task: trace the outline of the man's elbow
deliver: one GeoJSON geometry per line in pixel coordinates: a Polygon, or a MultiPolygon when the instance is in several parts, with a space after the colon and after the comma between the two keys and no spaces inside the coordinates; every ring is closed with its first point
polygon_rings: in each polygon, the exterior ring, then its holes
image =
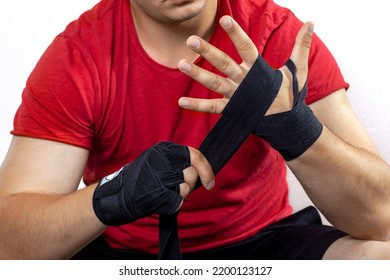
{"type": "Polygon", "coordinates": [[[372,214],[361,219],[361,221],[367,221],[364,223],[358,223],[362,226],[356,227],[348,233],[353,237],[359,239],[367,240],[386,241],[390,240],[390,215],[386,213],[382,213],[375,212],[377,213],[372,214]]]}

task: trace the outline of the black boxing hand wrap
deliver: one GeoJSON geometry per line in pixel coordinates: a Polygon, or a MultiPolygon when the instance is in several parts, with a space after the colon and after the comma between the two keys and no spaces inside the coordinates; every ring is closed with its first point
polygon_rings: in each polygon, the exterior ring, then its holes
{"type": "MultiPolygon", "coordinates": [[[[262,57],[259,56],[241,83],[223,111],[222,116],[204,140],[199,149],[209,161],[215,174],[220,170],[233,155],[247,138],[252,133],[265,139],[281,154],[286,161],[296,158],[309,148],[318,138],[322,131],[322,125],[313,114],[311,110],[305,103],[305,98],[307,94],[307,84],[299,93],[295,65],[290,59],[285,63],[293,76],[293,90],[294,100],[292,110],[285,112],[268,116],[264,116],[275,99],[280,89],[283,77],[281,72],[270,67],[262,57]]],[[[195,187],[202,186],[199,179],[195,187]]]]}
{"type": "Polygon", "coordinates": [[[298,84],[296,76],[296,66],[290,59],[285,64],[291,72],[293,79],[293,93],[294,97],[292,110],[276,114],[263,117],[258,123],[253,133],[268,141],[272,147],[278,151],[283,157],[287,161],[294,159],[304,153],[318,138],[322,131],[323,127],[311,110],[305,103],[305,98],[307,94],[307,84],[305,84],[301,91],[298,91],[298,84]]]}
{"type": "Polygon", "coordinates": [[[142,154],[133,162],[126,165],[119,171],[102,179],[99,183],[93,195],[93,208],[100,221],[107,225],[119,225],[129,223],[141,218],[154,214],[171,215],[177,210],[183,198],[179,195],[179,185],[184,182],[183,174],[183,170],[190,165],[190,156],[188,147],[166,142],[161,142],[146,151],[142,154]]]}

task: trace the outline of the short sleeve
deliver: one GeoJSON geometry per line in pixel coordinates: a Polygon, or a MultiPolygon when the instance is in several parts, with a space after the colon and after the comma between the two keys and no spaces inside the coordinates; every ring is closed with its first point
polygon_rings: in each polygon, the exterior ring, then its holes
{"type": "Polygon", "coordinates": [[[94,135],[93,116],[93,93],[96,88],[97,75],[91,60],[79,50],[68,40],[60,34],[47,49],[28,78],[22,97],[22,102],[15,115],[14,122],[14,129],[10,132],[14,135],[30,137],[62,142],[82,147],[87,149],[91,148],[94,135]]]}

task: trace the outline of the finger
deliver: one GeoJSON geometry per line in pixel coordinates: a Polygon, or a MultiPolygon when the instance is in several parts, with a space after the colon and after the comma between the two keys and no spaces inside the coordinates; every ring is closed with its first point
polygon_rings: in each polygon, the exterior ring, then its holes
{"type": "Polygon", "coordinates": [[[256,47],[252,41],[246,33],[242,29],[239,25],[232,17],[228,16],[223,16],[220,20],[221,25],[232,41],[244,63],[248,64],[249,69],[258,57],[258,51],[256,47]]]}
{"type": "Polygon", "coordinates": [[[181,97],[178,102],[180,107],[186,109],[200,112],[204,112],[216,114],[221,114],[223,110],[228,102],[228,99],[224,98],[216,99],[205,99],[195,98],[181,97]]]}
{"type": "Polygon", "coordinates": [[[178,69],[193,79],[197,81],[209,89],[213,91],[223,95],[230,98],[233,94],[236,89],[239,86],[232,81],[214,73],[208,71],[192,63],[191,63],[184,59],[179,61],[178,65],[178,69]]]}
{"type": "Polygon", "coordinates": [[[229,77],[229,78],[238,83],[240,82],[245,74],[240,67],[232,58],[222,51],[207,42],[203,39],[197,36],[190,36],[187,40],[187,44],[191,49],[199,54],[203,57],[208,61],[220,71],[229,77]]]}
{"type": "Polygon", "coordinates": [[[192,189],[190,185],[186,183],[183,183],[179,185],[179,189],[180,195],[183,199],[184,200],[192,190],[193,188],[192,186],[192,189]]]}
{"type": "Polygon", "coordinates": [[[209,190],[213,188],[215,184],[215,180],[213,171],[209,162],[208,161],[201,152],[191,147],[189,147],[190,154],[190,158],[191,166],[195,168],[198,174],[202,184],[205,188],[209,190]]]}
{"type": "Polygon", "coordinates": [[[310,51],[310,48],[312,40],[312,36],[314,28],[314,24],[311,22],[306,22],[301,28],[297,35],[293,50],[290,58],[295,64],[297,68],[297,76],[300,87],[303,87],[307,77],[308,71],[308,63],[310,51]]]}
{"type": "MultiPolygon", "coordinates": [[[[195,185],[199,175],[196,169],[192,166],[190,166],[183,170],[184,185],[185,184],[187,184],[191,191],[195,185]]],[[[183,190],[184,192],[185,194],[185,190],[183,190]]]]}

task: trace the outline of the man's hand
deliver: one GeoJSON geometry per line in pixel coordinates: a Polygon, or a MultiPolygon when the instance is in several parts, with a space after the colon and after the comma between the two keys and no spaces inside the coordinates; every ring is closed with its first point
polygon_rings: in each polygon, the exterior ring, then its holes
{"type": "Polygon", "coordinates": [[[105,225],[119,225],[129,223],[141,218],[156,214],[170,215],[179,210],[185,198],[194,189],[198,176],[205,188],[210,189],[214,186],[214,175],[210,165],[206,159],[198,150],[172,143],[166,142],[162,142],[155,145],[146,151],[133,162],[126,165],[117,172],[102,179],[99,183],[95,191],[93,198],[93,207],[96,215],[105,225]]]}
{"type": "MultiPolygon", "coordinates": [[[[240,65],[223,52],[197,36],[191,36],[187,41],[188,46],[206,59],[219,70],[227,76],[226,78],[216,74],[209,72],[186,60],[181,60],[178,65],[179,69],[190,77],[202,84],[206,87],[224,96],[219,99],[202,99],[182,97],[179,101],[179,105],[184,108],[201,112],[216,113],[221,113],[236,90],[253,65],[259,55],[256,47],[248,36],[234,20],[228,16],[221,17],[220,23],[232,41],[242,59],[242,63],[240,65]]],[[[299,91],[304,85],[307,77],[308,69],[308,60],[313,28],[313,24],[310,22],[304,24],[297,36],[294,48],[290,57],[297,67],[297,76],[299,87],[299,91]]],[[[292,75],[285,65],[279,69],[283,75],[283,80],[282,85],[276,98],[265,115],[270,115],[290,110],[293,106],[292,75]]]]}

